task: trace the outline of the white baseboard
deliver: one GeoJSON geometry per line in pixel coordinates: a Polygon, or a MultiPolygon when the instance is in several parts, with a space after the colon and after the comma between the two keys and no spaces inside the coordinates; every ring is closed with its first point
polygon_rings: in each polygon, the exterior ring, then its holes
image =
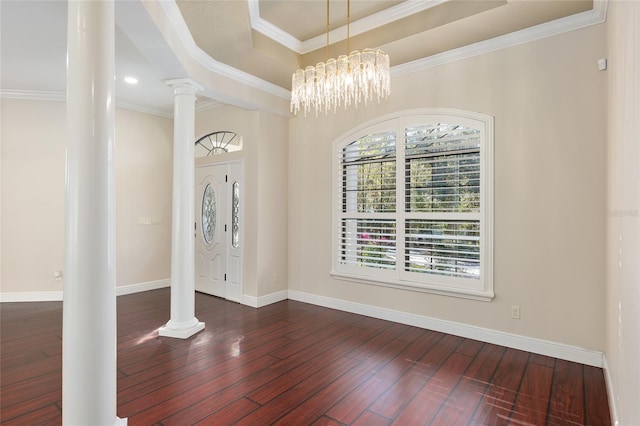
{"type": "MultiPolygon", "coordinates": [[[[57,301],[63,301],[63,291],[50,291],[48,292],[0,292],[0,303],[5,302],[34,302],[57,301]]],[[[165,279],[153,281],[133,284],[116,287],[116,295],[118,296],[141,292],[170,286],[170,279],[165,279]]]]}
{"type": "Polygon", "coordinates": [[[450,334],[543,355],[603,368],[603,353],[564,344],[493,330],[475,326],[397,311],[303,292],[292,290],[288,290],[289,299],[386,320],[450,334]]]}
{"type": "Polygon", "coordinates": [[[243,295],[242,300],[242,304],[256,308],[259,308],[264,306],[282,301],[288,299],[289,293],[287,290],[284,290],[279,292],[269,294],[264,296],[256,297],[245,295],[243,295]]]}
{"type": "Polygon", "coordinates": [[[603,368],[606,387],[609,406],[611,419],[611,424],[614,426],[618,426],[622,423],[620,423],[618,415],[617,400],[615,396],[614,388],[609,367],[607,362],[606,355],[603,355],[603,368]]]}
{"type": "MultiPolygon", "coordinates": [[[[611,379],[605,362],[604,355],[600,352],[569,345],[464,324],[368,305],[292,290],[285,290],[258,297],[243,295],[242,304],[253,307],[258,308],[274,303],[289,299],[405,324],[517,349],[602,368],[604,367],[612,414],[612,418],[617,419],[617,413],[611,389],[611,379]]],[[[62,291],[56,292],[30,292],[0,293],[0,302],[62,301],[62,291]]],[[[170,279],[160,280],[116,287],[116,295],[122,295],[136,293],[170,286],[170,279]]]]}
{"type": "Polygon", "coordinates": [[[171,285],[170,279],[161,279],[163,280],[158,280],[146,282],[127,285],[121,286],[116,287],[116,295],[118,296],[136,293],[151,290],[168,287],[171,285]]]}
{"type": "Polygon", "coordinates": [[[0,303],[9,302],[35,302],[58,301],[63,301],[63,291],[49,291],[47,292],[0,292],[0,303]]]}

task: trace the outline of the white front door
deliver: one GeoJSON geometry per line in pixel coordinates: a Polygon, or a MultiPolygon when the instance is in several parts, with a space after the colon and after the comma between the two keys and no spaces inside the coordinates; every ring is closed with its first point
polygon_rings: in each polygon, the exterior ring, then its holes
{"type": "Polygon", "coordinates": [[[226,178],[227,174],[227,164],[203,166],[195,168],[195,201],[196,205],[195,244],[195,290],[220,297],[227,298],[226,284],[227,264],[227,213],[229,209],[226,178]]]}

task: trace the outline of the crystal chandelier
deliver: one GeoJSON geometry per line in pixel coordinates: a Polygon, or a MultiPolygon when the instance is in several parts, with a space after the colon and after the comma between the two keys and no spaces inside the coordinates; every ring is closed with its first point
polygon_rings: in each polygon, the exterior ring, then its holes
{"type": "MultiPolygon", "coordinates": [[[[332,108],[335,112],[338,106],[348,107],[353,104],[357,107],[360,102],[364,101],[365,105],[375,97],[379,103],[381,99],[386,99],[390,92],[390,85],[389,56],[381,50],[365,49],[361,52],[356,50],[347,55],[341,55],[336,59],[332,58],[313,66],[308,66],[304,69],[298,69],[292,76],[292,92],[290,108],[292,113],[296,114],[302,109],[305,115],[314,107],[317,116],[319,111],[324,110],[325,114],[332,108]]],[[[349,51],[350,0],[347,0],[347,51],[349,51]]],[[[327,54],[329,50],[329,0],[327,0],[327,54]]]]}

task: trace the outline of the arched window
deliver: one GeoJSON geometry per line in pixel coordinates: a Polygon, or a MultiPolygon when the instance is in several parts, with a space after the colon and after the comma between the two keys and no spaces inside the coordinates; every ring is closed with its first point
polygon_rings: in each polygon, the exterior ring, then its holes
{"type": "Polygon", "coordinates": [[[413,110],[381,119],[358,129],[335,141],[334,158],[334,249],[333,274],[338,277],[410,289],[488,300],[493,297],[492,260],[493,117],[459,110],[413,110]]]}
{"type": "Polygon", "coordinates": [[[228,131],[218,131],[200,137],[195,143],[195,158],[217,155],[229,152],[238,151],[242,149],[242,138],[236,133],[228,131]]]}

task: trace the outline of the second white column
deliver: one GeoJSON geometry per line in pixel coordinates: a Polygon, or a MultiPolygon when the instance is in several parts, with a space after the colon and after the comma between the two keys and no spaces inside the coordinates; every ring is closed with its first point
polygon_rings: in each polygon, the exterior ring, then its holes
{"type": "Polygon", "coordinates": [[[203,88],[189,79],[178,79],[165,82],[174,89],[174,133],[172,233],[171,264],[171,317],[168,323],[158,331],[161,336],[180,338],[187,338],[204,329],[204,322],[199,322],[195,315],[194,227],[195,211],[194,187],[195,109],[196,93],[203,88]]]}

